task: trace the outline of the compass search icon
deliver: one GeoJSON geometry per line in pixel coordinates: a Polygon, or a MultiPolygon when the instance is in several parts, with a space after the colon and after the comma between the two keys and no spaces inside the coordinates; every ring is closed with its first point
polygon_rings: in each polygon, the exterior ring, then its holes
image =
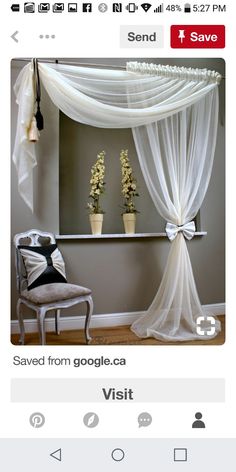
{"type": "Polygon", "coordinates": [[[84,425],[89,428],[93,428],[97,426],[99,422],[99,418],[97,414],[93,412],[86,413],[83,419],[84,425]]]}

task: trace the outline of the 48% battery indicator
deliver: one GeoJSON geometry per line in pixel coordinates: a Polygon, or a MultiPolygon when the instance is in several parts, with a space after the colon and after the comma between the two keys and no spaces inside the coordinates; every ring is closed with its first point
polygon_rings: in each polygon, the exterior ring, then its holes
{"type": "Polygon", "coordinates": [[[179,5],[175,4],[171,4],[166,6],[166,11],[175,12],[182,12],[182,7],[179,5]]]}
{"type": "Polygon", "coordinates": [[[173,4],[167,5],[166,10],[172,12],[182,12],[182,11],[186,13],[191,13],[191,5],[188,3],[186,3],[183,7],[179,5],[175,4],[173,4]]]}

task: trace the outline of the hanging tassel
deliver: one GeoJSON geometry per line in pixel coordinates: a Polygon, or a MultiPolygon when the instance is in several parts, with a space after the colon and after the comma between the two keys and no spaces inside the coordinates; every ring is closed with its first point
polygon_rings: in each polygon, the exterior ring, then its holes
{"type": "Polygon", "coordinates": [[[43,116],[40,109],[41,91],[40,78],[39,76],[38,63],[37,59],[34,59],[34,72],[35,88],[36,100],[37,106],[37,110],[35,116],[38,130],[40,131],[44,129],[44,121],[43,116]]]}
{"type": "Polygon", "coordinates": [[[38,130],[40,131],[44,129],[44,121],[43,116],[40,109],[40,105],[38,101],[37,104],[37,110],[35,116],[38,130]]]}
{"type": "Polygon", "coordinates": [[[40,136],[35,116],[33,116],[33,117],[30,124],[28,131],[28,140],[31,142],[35,142],[39,141],[39,136],[40,136]]]}

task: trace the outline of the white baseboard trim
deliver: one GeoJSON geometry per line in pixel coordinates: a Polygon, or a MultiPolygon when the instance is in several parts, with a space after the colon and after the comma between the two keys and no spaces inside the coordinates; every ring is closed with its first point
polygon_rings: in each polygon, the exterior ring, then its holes
{"type": "MultiPolygon", "coordinates": [[[[130,325],[138,318],[145,313],[140,311],[141,312],[130,312],[107,314],[98,314],[93,316],[91,322],[91,327],[96,328],[111,327],[125,325],[130,325]]],[[[62,331],[67,330],[74,330],[83,329],[85,321],[85,316],[79,315],[81,316],[74,315],[76,316],[62,316],[60,320],[60,328],[62,331]]],[[[225,303],[219,303],[217,304],[203,305],[204,309],[207,309],[216,315],[225,314],[225,303]]],[[[38,330],[37,323],[35,319],[27,319],[24,321],[25,327],[25,331],[29,333],[37,332],[38,330]]],[[[54,318],[46,318],[45,325],[46,332],[55,331],[55,323],[54,318]]],[[[11,334],[19,334],[19,326],[17,320],[11,320],[11,334]]]]}

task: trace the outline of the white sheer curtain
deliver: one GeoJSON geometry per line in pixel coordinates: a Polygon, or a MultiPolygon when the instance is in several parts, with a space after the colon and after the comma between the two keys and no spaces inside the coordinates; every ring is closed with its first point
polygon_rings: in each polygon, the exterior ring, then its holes
{"type": "MultiPolygon", "coordinates": [[[[158,65],[127,63],[127,71],[93,69],[68,65],[39,63],[39,70],[40,78],[50,98],[56,106],[72,119],[92,126],[110,128],[131,128],[152,123],[167,117],[179,111],[196,102],[217,86],[220,80],[220,76],[217,72],[198,69],[190,69],[158,65]],[[130,108],[130,99],[133,104],[130,108]]],[[[33,77],[33,66],[30,62],[21,71],[15,85],[16,98],[19,108],[16,137],[13,158],[17,169],[19,192],[29,207],[33,210],[33,186],[32,181],[33,169],[37,163],[35,145],[28,141],[27,133],[32,118],[35,100],[33,77]]]]}
{"type": "MultiPolygon", "coordinates": [[[[133,323],[132,329],[139,337],[147,337],[151,336],[166,341],[181,341],[200,338],[197,332],[197,318],[201,316],[205,317],[214,315],[204,311],[199,300],[184,235],[180,227],[190,223],[197,214],[205,195],[211,174],[215,148],[218,118],[218,90],[214,89],[196,104],[168,118],[146,126],[132,129],[140,164],[149,192],[158,211],[166,221],[172,223],[172,228],[177,232],[172,243],[164,275],[158,291],[150,307],[142,318],[133,323]]],[[[212,337],[216,336],[220,329],[220,323],[216,319],[216,329],[212,337]]],[[[210,335],[206,333],[201,337],[209,339],[210,335]]]]}
{"type": "Polygon", "coordinates": [[[13,160],[15,164],[17,172],[19,193],[27,205],[33,210],[33,170],[37,163],[35,143],[28,141],[28,131],[34,112],[35,98],[35,94],[33,80],[33,67],[31,63],[23,68],[17,79],[14,89],[16,97],[16,102],[18,106],[18,113],[16,133],[13,155],[13,160]]]}
{"type": "MultiPolygon", "coordinates": [[[[57,107],[74,120],[93,126],[111,128],[132,128],[136,147],[142,171],[149,191],[157,210],[168,223],[166,231],[172,241],[167,264],[159,290],[146,314],[132,325],[132,329],[138,336],[145,337],[152,336],[158,339],[172,341],[199,339],[197,332],[197,318],[213,315],[204,311],[199,300],[185,240],[185,235],[189,240],[194,234],[194,225],[192,221],[200,207],[209,183],[215,148],[218,117],[218,93],[217,86],[220,80],[220,75],[213,71],[134,63],[127,63],[127,71],[90,69],[73,66],[38,63],[40,78],[50,98],[57,107]]],[[[33,208],[32,179],[32,169],[37,164],[35,145],[29,142],[27,134],[29,125],[32,118],[35,102],[32,64],[27,64],[21,72],[15,86],[15,91],[19,108],[15,146],[13,156],[18,175],[19,192],[29,207],[33,208]]],[[[220,323],[216,320],[216,332],[210,336],[206,334],[202,338],[216,336],[220,329],[220,323]]]]}

